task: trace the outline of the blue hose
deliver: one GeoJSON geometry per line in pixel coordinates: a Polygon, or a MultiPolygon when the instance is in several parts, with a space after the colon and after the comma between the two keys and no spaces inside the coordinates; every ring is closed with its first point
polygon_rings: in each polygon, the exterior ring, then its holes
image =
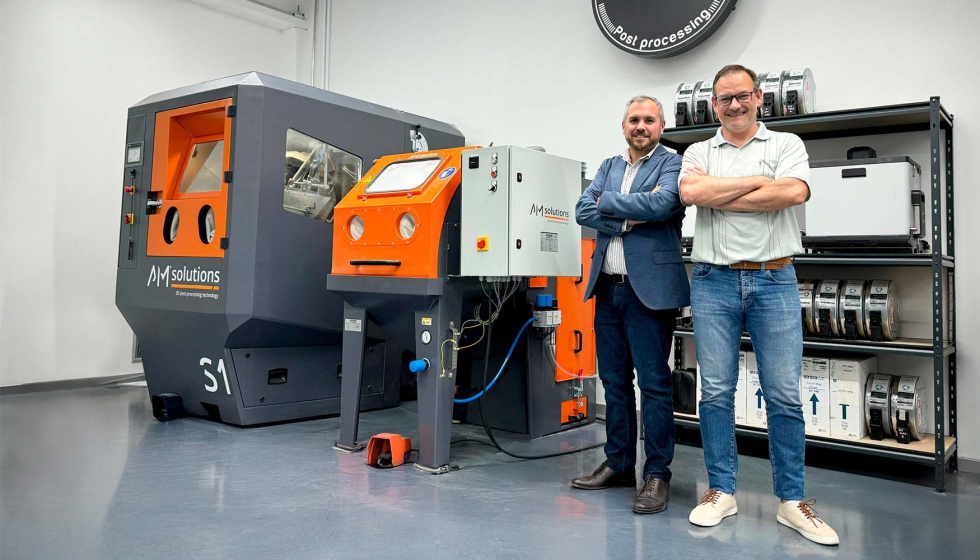
{"type": "Polygon", "coordinates": [[[501,377],[516,346],[523,333],[530,324],[535,321],[534,316],[525,322],[520,329],[514,339],[500,369],[491,382],[487,385],[485,389],[470,397],[462,399],[454,399],[454,404],[465,404],[475,401],[484,395],[497,381],[501,377]]]}

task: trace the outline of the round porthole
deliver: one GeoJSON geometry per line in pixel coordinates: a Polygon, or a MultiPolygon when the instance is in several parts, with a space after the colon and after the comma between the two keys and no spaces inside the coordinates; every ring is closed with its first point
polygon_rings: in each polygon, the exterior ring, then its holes
{"type": "Polygon", "coordinates": [[[399,235],[404,239],[409,239],[414,235],[416,227],[416,222],[414,217],[409,213],[405,213],[400,216],[398,224],[399,224],[399,235]]]}
{"type": "Polygon", "coordinates": [[[351,238],[356,241],[360,239],[363,234],[364,230],[364,222],[361,216],[354,216],[350,221],[348,225],[348,231],[351,238]]]}
{"type": "Polygon", "coordinates": [[[213,241],[216,234],[216,224],[214,211],[209,205],[205,205],[201,210],[199,214],[199,233],[202,243],[209,244],[213,241]]]}
{"type": "Polygon", "coordinates": [[[164,239],[167,244],[172,244],[177,237],[179,225],[179,213],[176,207],[170,207],[166,214],[163,229],[163,233],[164,239]]]}

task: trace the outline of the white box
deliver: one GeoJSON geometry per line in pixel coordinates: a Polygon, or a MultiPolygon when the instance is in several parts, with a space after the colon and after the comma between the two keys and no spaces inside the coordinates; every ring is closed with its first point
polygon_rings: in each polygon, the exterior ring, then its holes
{"type": "Polygon", "coordinates": [[[856,440],[864,438],[867,433],[865,418],[865,384],[868,376],[877,371],[877,357],[864,357],[833,358],[830,362],[830,415],[831,421],[830,432],[832,436],[856,440]]]}
{"type": "Polygon", "coordinates": [[[803,364],[801,380],[801,396],[803,415],[806,424],[805,429],[806,434],[826,437],[831,434],[830,425],[831,421],[830,416],[831,403],[830,386],[830,360],[826,358],[814,357],[803,357],[803,364]]]}
{"type": "Polygon", "coordinates": [[[746,424],[755,427],[767,428],[767,422],[766,405],[761,386],[756,356],[754,352],[746,352],[746,368],[747,372],[746,379],[746,424]]]}
{"type": "Polygon", "coordinates": [[[739,351],[739,364],[735,395],[735,424],[744,426],[747,422],[747,399],[746,395],[747,391],[747,352],[739,351]]]}
{"type": "Polygon", "coordinates": [[[581,275],[581,227],[575,219],[575,207],[581,193],[581,162],[521,147],[505,145],[462,151],[461,214],[460,223],[460,275],[474,277],[538,276],[577,277],[581,275]]]}

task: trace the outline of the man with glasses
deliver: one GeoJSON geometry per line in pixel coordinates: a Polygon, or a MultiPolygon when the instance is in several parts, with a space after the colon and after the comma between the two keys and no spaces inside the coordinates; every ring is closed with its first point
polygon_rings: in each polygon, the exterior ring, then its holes
{"type": "Polygon", "coordinates": [[[792,207],[809,199],[809,166],[806,148],[796,135],[769,131],[756,117],[763,96],[755,73],[739,64],[723,67],[714,78],[713,106],[722,126],[712,139],[689,146],[684,155],[679,188],[683,204],[699,206],[692,255],[693,266],[691,294],[696,349],[702,383],[699,413],[709,488],[688,519],[698,526],[714,526],[738,511],[735,498],[737,462],[734,419],[734,396],[738,373],[738,356],[743,329],[750,334],[759,367],[759,377],[766,405],[774,492],[780,500],[776,516],[778,523],[794,529],[811,541],[827,545],[839,544],[837,533],[815,514],[812,501],[804,501],[805,428],[799,388],[802,364],[802,340],[797,279],[790,257],[803,251],[798,224],[792,207]]]}
{"type": "Polygon", "coordinates": [[[597,241],[585,298],[596,297],[594,326],[597,346],[598,371],[606,396],[606,459],[593,473],[571,480],[572,488],[594,490],[618,487],[634,487],[637,455],[637,410],[633,379],[636,370],[642,401],[642,419],[645,430],[643,481],[633,503],[633,512],[643,514],[662,512],[667,506],[675,439],[672,408],[673,396],[669,358],[678,309],[689,305],[689,285],[681,253],[681,225],[684,213],[676,185],[682,159],[658,144],[664,128],[663,107],[654,97],[636,96],[627,103],[621,129],[629,147],[620,154],[602,161],[594,179],[575,205],[577,222],[597,230],[597,241]]]}

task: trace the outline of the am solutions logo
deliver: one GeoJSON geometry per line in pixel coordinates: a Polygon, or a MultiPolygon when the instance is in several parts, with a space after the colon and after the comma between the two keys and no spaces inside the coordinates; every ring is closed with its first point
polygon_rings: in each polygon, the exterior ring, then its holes
{"type": "Polygon", "coordinates": [[[568,223],[570,219],[570,212],[556,207],[547,207],[543,205],[532,204],[529,215],[534,216],[542,217],[550,221],[558,223],[568,223]]]}
{"type": "Polygon", "coordinates": [[[151,265],[146,286],[169,288],[181,290],[212,291],[218,291],[221,277],[221,271],[204,269],[200,267],[192,268],[169,265],[151,265]]]}

